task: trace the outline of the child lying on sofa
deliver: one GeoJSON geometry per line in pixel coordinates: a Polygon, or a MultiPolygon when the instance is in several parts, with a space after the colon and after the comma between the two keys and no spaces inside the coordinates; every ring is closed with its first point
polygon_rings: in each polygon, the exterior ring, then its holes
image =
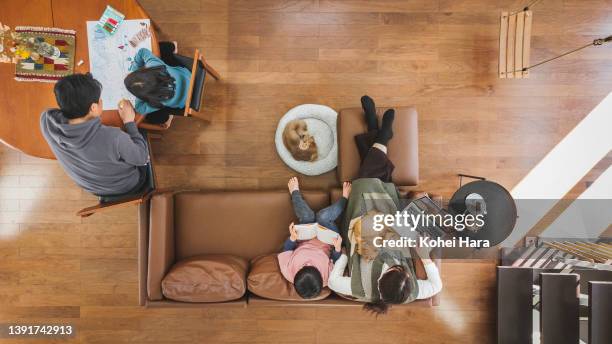
{"type": "MultiPolygon", "coordinates": [[[[331,245],[322,242],[316,238],[298,242],[298,235],[293,222],[289,227],[290,237],[285,241],[283,251],[278,257],[281,272],[286,280],[294,284],[296,292],[304,299],[316,298],[323,288],[327,286],[328,278],[336,260],[341,256],[341,246],[342,240],[339,235],[333,242],[333,250],[331,245]]],[[[342,213],[347,203],[352,185],[348,182],[343,183],[343,196],[333,204],[321,210],[315,214],[305,201],[299,189],[299,182],[295,176],[288,181],[288,186],[294,210],[300,224],[315,223],[339,233],[335,221],[342,213]]]]}

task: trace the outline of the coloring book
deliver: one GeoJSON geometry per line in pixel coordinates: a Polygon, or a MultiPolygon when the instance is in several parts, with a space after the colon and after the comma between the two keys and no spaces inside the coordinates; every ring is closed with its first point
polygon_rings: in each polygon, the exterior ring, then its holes
{"type": "Polygon", "coordinates": [[[104,110],[116,110],[118,102],[123,98],[129,99],[133,104],[136,98],[128,92],[124,85],[123,79],[129,72],[129,68],[138,50],[142,48],[151,49],[150,21],[146,19],[140,20],[124,20],[118,27],[115,33],[111,36],[105,33],[98,25],[98,21],[87,21],[88,49],[89,53],[90,73],[103,85],[102,96],[104,110]]]}

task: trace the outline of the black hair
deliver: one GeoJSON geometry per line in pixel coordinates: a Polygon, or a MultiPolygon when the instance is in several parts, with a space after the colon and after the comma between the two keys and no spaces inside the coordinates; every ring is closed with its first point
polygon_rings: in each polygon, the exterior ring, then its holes
{"type": "Polygon", "coordinates": [[[323,283],[321,274],[315,267],[311,266],[305,266],[298,271],[294,278],[294,285],[295,289],[300,296],[305,299],[313,298],[319,295],[323,287],[323,283]]]}
{"type": "Polygon", "coordinates": [[[166,66],[154,66],[156,67],[143,68],[133,72],[126,76],[124,83],[128,91],[141,100],[156,108],[164,108],[162,102],[173,98],[175,94],[175,80],[167,71],[166,66]]]}
{"type": "Polygon", "coordinates": [[[64,116],[69,119],[74,119],[82,117],[88,114],[93,103],[99,103],[102,90],[102,84],[94,78],[89,72],[85,74],[73,74],[62,78],[55,84],[54,89],[56,100],[64,116]]]}
{"type": "Polygon", "coordinates": [[[389,310],[391,304],[402,304],[407,300],[411,292],[410,275],[402,265],[394,265],[386,272],[381,276],[378,282],[378,286],[372,286],[379,288],[380,296],[380,300],[373,302],[367,303],[363,306],[364,310],[369,311],[377,315],[384,314],[389,310]]]}

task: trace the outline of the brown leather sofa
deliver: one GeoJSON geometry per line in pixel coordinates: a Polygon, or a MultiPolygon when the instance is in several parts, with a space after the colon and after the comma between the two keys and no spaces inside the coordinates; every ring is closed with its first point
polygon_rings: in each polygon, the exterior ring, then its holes
{"type": "MultiPolygon", "coordinates": [[[[250,292],[233,301],[200,303],[172,301],[163,296],[162,281],[174,265],[190,257],[202,255],[231,255],[250,260],[258,256],[280,252],[282,245],[288,234],[288,225],[294,218],[290,197],[286,190],[271,191],[191,191],[158,193],[139,207],[139,304],[147,306],[193,307],[212,306],[273,306],[320,306],[329,305],[361,307],[361,304],[332,295],[320,301],[280,301],[262,298],[250,292]]],[[[395,181],[401,181],[404,186],[399,188],[404,192],[418,183],[418,135],[416,111],[412,108],[396,108],[396,121],[394,138],[389,146],[389,154],[396,167],[393,177],[395,181]]],[[[366,129],[360,110],[350,109],[340,111],[338,123],[339,159],[338,173],[340,181],[352,179],[358,168],[358,155],[352,136],[366,129]]],[[[327,191],[303,191],[305,199],[314,210],[321,209],[342,196],[340,188],[327,191]]],[[[401,307],[438,305],[439,295],[430,299],[417,301],[401,307]]],[[[417,278],[426,278],[421,260],[416,260],[417,278]]],[[[435,261],[440,269],[440,260],[435,261]]]]}

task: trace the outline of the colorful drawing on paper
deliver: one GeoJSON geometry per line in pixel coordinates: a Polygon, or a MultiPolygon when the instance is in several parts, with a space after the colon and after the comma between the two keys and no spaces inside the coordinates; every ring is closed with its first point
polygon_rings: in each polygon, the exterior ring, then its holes
{"type": "Polygon", "coordinates": [[[89,52],[90,72],[103,85],[102,97],[104,110],[115,110],[119,101],[123,98],[135,101],[135,97],[128,92],[124,85],[123,79],[129,72],[129,68],[138,50],[142,48],[151,49],[150,20],[124,20],[111,37],[98,27],[98,21],[87,21],[87,30],[89,52]]]}

